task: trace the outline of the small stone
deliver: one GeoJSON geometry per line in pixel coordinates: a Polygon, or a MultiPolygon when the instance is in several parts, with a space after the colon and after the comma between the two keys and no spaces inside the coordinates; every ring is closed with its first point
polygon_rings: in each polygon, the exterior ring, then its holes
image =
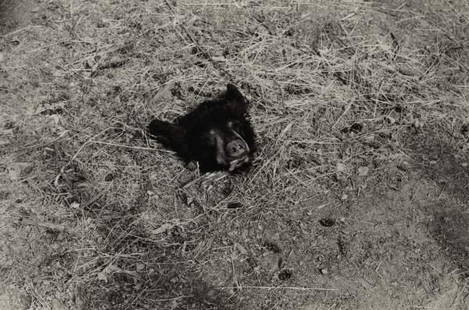
{"type": "Polygon", "coordinates": [[[324,218],[320,220],[319,219],[319,223],[323,226],[326,227],[330,227],[334,225],[335,225],[335,220],[331,218],[324,218]]]}
{"type": "Polygon", "coordinates": [[[97,279],[101,281],[106,282],[108,281],[106,272],[103,271],[97,274],[97,279]]]}
{"type": "Polygon", "coordinates": [[[216,56],[212,57],[212,61],[213,60],[217,62],[226,62],[226,58],[223,56],[216,56]]]}
{"type": "Polygon", "coordinates": [[[369,168],[365,166],[361,167],[359,167],[358,170],[359,176],[364,176],[368,175],[369,171],[369,168]]]}
{"type": "Polygon", "coordinates": [[[278,278],[283,281],[290,279],[293,273],[292,270],[288,269],[284,269],[280,271],[278,275],[278,278]]]}
{"type": "Polygon", "coordinates": [[[244,206],[241,203],[237,202],[230,202],[227,204],[227,208],[232,209],[236,209],[241,208],[244,206]]]}
{"type": "Polygon", "coordinates": [[[385,118],[388,122],[388,123],[392,125],[396,123],[396,121],[393,117],[389,116],[386,116],[385,118]]]}
{"type": "Polygon", "coordinates": [[[320,270],[321,274],[326,275],[329,273],[329,272],[327,268],[323,268],[321,269],[320,270]]]}
{"type": "Polygon", "coordinates": [[[105,176],[104,180],[107,182],[112,181],[114,178],[115,177],[113,173],[109,173],[105,176]]]}
{"type": "Polygon", "coordinates": [[[345,164],[341,163],[337,163],[336,166],[336,171],[339,172],[346,172],[347,168],[345,164]]]}
{"type": "Polygon", "coordinates": [[[353,124],[352,124],[350,128],[350,132],[354,133],[358,133],[363,130],[363,125],[359,123],[355,123],[353,124]]]}

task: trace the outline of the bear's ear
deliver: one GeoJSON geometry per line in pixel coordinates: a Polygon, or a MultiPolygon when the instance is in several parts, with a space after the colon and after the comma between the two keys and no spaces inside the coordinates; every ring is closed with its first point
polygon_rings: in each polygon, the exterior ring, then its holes
{"type": "Polygon", "coordinates": [[[227,84],[227,89],[225,93],[225,99],[228,105],[228,106],[232,111],[233,112],[237,114],[245,114],[248,108],[248,102],[235,85],[231,84],[227,84]]]}
{"type": "Polygon", "coordinates": [[[183,150],[185,144],[184,137],[184,129],[181,127],[170,123],[166,121],[162,121],[157,119],[155,119],[149,124],[148,129],[149,133],[153,136],[160,142],[164,145],[178,152],[183,150]]]}

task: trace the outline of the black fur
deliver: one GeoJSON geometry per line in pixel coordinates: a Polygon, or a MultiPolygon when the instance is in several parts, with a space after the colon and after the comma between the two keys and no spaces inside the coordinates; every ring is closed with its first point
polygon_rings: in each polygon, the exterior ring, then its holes
{"type": "Polygon", "coordinates": [[[248,102],[234,85],[228,83],[226,92],[218,99],[203,102],[192,111],[185,115],[179,117],[172,123],[155,119],[149,124],[148,129],[151,135],[168,148],[174,151],[187,163],[193,161],[198,162],[201,173],[212,171],[222,170],[237,171],[250,166],[256,147],[254,131],[248,116],[248,102]]]}

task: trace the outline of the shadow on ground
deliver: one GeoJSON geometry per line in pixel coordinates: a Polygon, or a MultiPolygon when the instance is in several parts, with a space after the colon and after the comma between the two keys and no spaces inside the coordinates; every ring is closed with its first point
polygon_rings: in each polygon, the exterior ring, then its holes
{"type": "MultiPolygon", "coordinates": [[[[457,138],[440,127],[438,130],[428,130],[410,135],[404,141],[409,154],[413,159],[421,177],[435,184],[439,191],[432,201],[428,201],[422,207],[431,217],[427,227],[449,257],[453,261],[461,268],[461,273],[467,276],[469,271],[469,210],[467,204],[469,200],[469,159],[464,152],[464,142],[459,142],[457,138]]],[[[419,180],[420,185],[423,180],[419,180]]]]}

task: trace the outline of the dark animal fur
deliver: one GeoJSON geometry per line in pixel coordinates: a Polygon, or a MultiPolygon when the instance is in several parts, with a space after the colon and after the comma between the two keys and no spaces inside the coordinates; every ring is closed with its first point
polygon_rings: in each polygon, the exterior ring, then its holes
{"type": "Polygon", "coordinates": [[[233,170],[230,164],[216,159],[220,152],[214,140],[223,142],[224,146],[236,139],[243,141],[242,145],[247,145],[248,153],[243,159],[243,163],[240,167],[236,166],[235,171],[248,167],[252,161],[254,152],[256,148],[255,141],[255,134],[247,114],[248,108],[248,102],[234,85],[228,84],[226,92],[218,99],[203,102],[192,111],[185,115],[179,117],[172,123],[155,119],[149,125],[148,130],[161,144],[174,151],[187,163],[193,161],[198,162],[201,173],[219,170],[233,170]]]}

